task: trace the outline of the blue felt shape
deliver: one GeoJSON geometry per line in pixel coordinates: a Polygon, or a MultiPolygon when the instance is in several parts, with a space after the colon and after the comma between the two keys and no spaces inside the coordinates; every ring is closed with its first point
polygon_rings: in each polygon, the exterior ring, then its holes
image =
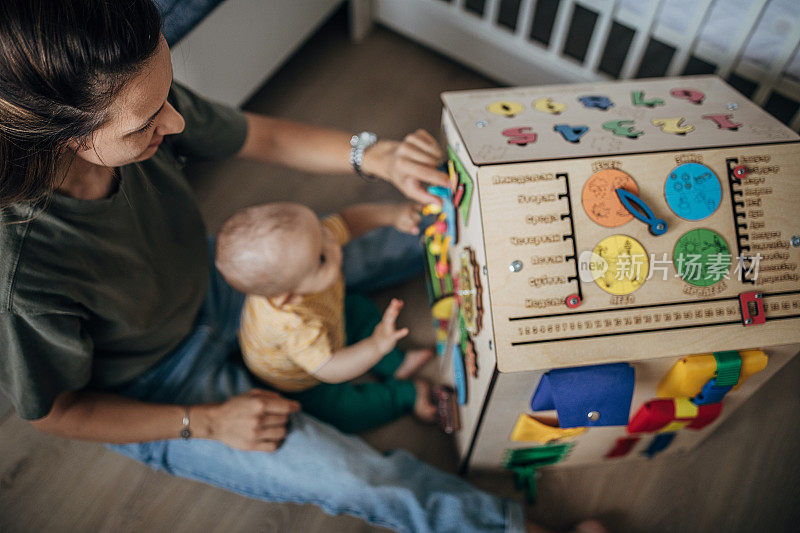
{"type": "Polygon", "coordinates": [[[665,433],[657,434],[651,442],[647,449],[641,452],[649,458],[650,458],[663,451],[672,443],[676,435],[676,432],[667,432],[665,433]]]}
{"type": "Polygon", "coordinates": [[[633,367],[626,363],[605,364],[552,370],[543,375],[531,401],[532,411],[556,410],[561,428],[627,425],[629,416],[635,380],[635,373],[633,367]],[[598,416],[595,421],[588,417],[590,412],[596,412],[598,416]]]}
{"type": "Polygon", "coordinates": [[[466,375],[463,357],[459,346],[454,343],[452,352],[453,360],[453,369],[455,386],[457,394],[457,400],[459,405],[465,405],[467,392],[466,387],[466,375]]]}
{"type": "Polygon", "coordinates": [[[721,402],[723,398],[733,387],[731,386],[716,386],[716,379],[711,378],[703,387],[700,393],[697,394],[691,401],[697,405],[704,405],[721,402]]]}
{"type": "Polygon", "coordinates": [[[538,386],[531,400],[531,407],[532,411],[556,410],[550,383],[547,372],[542,377],[538,386]]]}
{"type": "Polygon", "coordinates": [[[428,188],[428,192],[442,199],[442,207],[445,214],[445,219],[447,223],[447,233],[451,238],[452,242],[456,243],[456,211],[453,202],[453,198],[451,190],[449,188],[438,186],[432,186],[428,188]]]}

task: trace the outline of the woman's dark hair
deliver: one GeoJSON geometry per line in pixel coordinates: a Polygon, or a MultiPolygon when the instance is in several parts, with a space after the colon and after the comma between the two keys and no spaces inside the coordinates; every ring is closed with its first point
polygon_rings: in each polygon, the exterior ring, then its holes
{"type": "Polygon", "coordinates": [[[0,0],[0,209],[18,202],[40,200],[55,188],[63,177],[63,162],[69,155],[67,147],[70,140],[83,144],[107,119],[107,109],[122,87],[158,49],[161,29],[160,15],[152,0],[0,0]]]}

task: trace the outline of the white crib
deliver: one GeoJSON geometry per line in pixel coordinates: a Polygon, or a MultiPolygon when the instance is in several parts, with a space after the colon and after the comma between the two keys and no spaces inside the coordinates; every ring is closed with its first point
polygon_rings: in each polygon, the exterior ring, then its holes
{"type": "Polygon", "coordinates": [[[800,0],[373,0],[373,19],[464,63],[503,83],[525,85],[630,78],[715,73],[795,130],[800,130],[800,0]]]}

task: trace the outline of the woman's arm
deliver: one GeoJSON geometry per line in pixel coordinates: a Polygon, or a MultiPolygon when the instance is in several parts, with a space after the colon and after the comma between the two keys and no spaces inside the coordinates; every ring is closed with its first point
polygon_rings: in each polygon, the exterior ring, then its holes
{"type": "MultiPolygon", "coordinates": [[[[78,391],[59,394],[50,413],[43,418],[30,423],[43,432],[67,438],[120,444],[178,438],[183,425],[184,407],[179,405],[145,403],[114,394],[90,391],[78,391]]],[[[270,391],[254,389],[221,403],[192,405],[189,410],[192,437],[218,440],[237,448],[248,450],[275,451],[285,437],[288,415],[299,410],[299,404],[270,391]]]]}
{"type": "MultiPolygon", "coordinates": [[[[305,171],[321,173],[348,173],[353,171],[350,165],[350,134],[340,131],[322,128],[247,112],[248,133],[244,144],[238,155],[243,157],[281,165],[305,171]]],[[[423,203],[440,202],[439,198],[426,192],[427,184],[449,187],[449,176],[435,169],[443,156],[435,139],[426,131],[418,130],[405,137],[402,142],[385,140],[380,141],[365,152],[362,167],[365,172],[379,177],[393,184],[409,198],[423,203]]]]}

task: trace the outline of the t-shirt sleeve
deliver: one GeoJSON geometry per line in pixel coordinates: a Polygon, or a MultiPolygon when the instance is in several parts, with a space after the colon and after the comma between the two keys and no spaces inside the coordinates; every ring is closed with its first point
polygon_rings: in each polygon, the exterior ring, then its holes
{"type": "Polygon", "coordinates": [[[0,387],[14,407],[21,418],[31,420],[44,417],[50,412],[57,396],[62,392],[82,389],[88,384],[91,377],[93,346],[91,339],[82,326],[81,319],[73,315],[59,314],[31,314],[6,311],[0,313],[0,343],[3,347],[0,356],[0,387]]]}
{"type": "Polygon", "coordinates": [[[337,214],[327,216],[322,219],[322,224],[330,230],[339,244],[344,245],[348,243],[351,239],[350,232],[343,218],[337,214]]]}
{"type": "Polygon", "coordinates": [[[168,137],[170,145],[180,155],[197,160],[208,160],[233,156],[242,148],[247,135],[247,121],[245,115],[237,109],[204,99],[180,83],[173,81],[168,100],[184,118],[185,126],[182,133],[168,137]]]}
{"type": "Polygon", "coordinates": [[[331,357],[332,353],[328,337],[323,325],[317,320],[305,321],[301,327],[293,329],[286,340],[285,345],[288,357],[296,364],[310,374],[317,370],[331,357]]]}

